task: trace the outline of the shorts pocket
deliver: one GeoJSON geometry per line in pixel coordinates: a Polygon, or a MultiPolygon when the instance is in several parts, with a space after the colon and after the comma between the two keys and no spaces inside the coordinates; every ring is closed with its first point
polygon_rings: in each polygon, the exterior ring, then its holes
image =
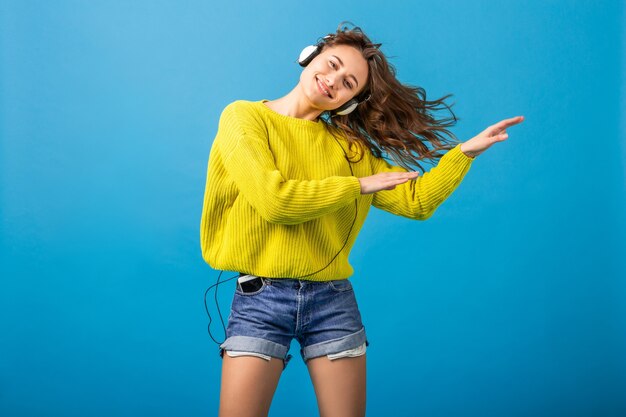
{"type": "Polygon", "coordinates": [[[255,291],[251,292],[244,292],[239,284],[236,285],[235,294],[248,297],[249,296],[253,296],[257,295],[261,293],[265,290],[268,285],[268,280],[262,277],[257,277],[257,279],[261,280],[261,287],[255,291]]]}
{"type": "Polygon", "coordinates": [[[333,291],[338,292],[344,292],[353,290],[353,288],[351,282],[347,279],[343,279],[341,280],[335,280],[329,281],[328,285],[333,291]]]}

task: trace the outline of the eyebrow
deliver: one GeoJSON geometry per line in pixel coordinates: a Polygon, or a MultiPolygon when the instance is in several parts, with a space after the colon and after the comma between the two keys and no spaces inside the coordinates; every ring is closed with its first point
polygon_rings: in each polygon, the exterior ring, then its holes
{"type": "MultiPolygon", "coordinates": [[[[331,56],[336,58],[339,62],[341,66],[344,66],[344,64],[341,59],[337,56],[335,55],[331,55],[331,56]]],[[[353,78],[355,82],[357,87],[359,86],[358,80],[356,78],[353,74],[351,74],[348,76],[353,78]]]]}

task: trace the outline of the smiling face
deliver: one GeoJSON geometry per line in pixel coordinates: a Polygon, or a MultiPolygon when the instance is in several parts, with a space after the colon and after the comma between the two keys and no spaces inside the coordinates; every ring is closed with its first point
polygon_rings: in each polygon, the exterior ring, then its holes
{"type": "Polygon", "coordinates": [[[328,46],[305,67],[300,76],[300,83],[305,95],[313,106],[323,111],[336,109],[363,91],[366,87],[368,75],[368,65],[361,52],[352,46],[344,45],[328,46]]]}

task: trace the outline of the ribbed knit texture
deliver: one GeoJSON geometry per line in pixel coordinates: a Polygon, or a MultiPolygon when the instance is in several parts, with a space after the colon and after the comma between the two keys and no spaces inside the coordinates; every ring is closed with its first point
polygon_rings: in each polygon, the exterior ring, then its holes
{"type": "Polygon", "coordinates": [[[426,220],[461,182],[474,160],[460,151],[460,144],[445,154],[433,169],[391,190],[362,195],[358,178],[388,171],[407,172],[404,168],[392,165],[382,158],[375,158],[368,149],[360,161],[352,164],[352,174],[343,149],[347,150],[348,142],[342,138],[337,142],[325,128],[322,120],[312,121],[279,114],[265,105],[263,100],[256,101],[238,100],[226,106],[220,117],[218,131],[210,151],[200,233],[202,256],[213,269],[239,272],[273,278],[297,278],[315,281],[324,281],[348,278],[354,273],[347,257],[372,205],[394,214],[417,220],[426,220]],[[347,238],[347,244],[337,256],[347,238]]]}

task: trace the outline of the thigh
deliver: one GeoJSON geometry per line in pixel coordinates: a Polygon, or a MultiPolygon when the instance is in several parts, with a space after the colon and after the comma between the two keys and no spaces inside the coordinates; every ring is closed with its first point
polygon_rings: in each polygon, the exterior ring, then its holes
{"type": "Polygon", "coordinates": [[[268,415],[273,396],[283,369],[283,363],[281,359],[272,357],[270,361],[258,357],[248,356],[231,357],[224,354],[222,364],[222,374],[220,394],[219,417],[228,417],[232,416],[245,417],[264,417],[268,415]]]}
{"type": "Polygon", "coordinates": [[[324,356],[313,358],[306,362],[314,388],[321,417],[365,417],[366,401],[366,354],[355,357],[347,357],[331,360],[324,356]]]}

